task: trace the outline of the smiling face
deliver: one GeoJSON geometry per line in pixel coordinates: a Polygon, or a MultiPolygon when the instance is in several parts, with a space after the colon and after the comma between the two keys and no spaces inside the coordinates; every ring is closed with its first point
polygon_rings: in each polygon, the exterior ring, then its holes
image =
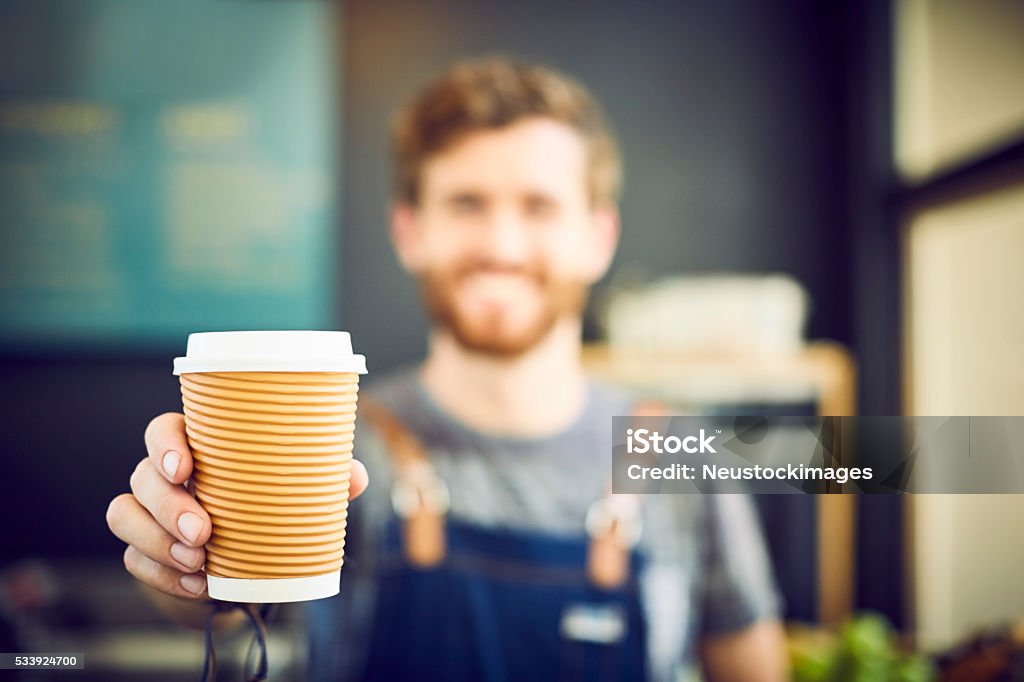
{"type": "Polygon", "coordinates": [[[497,356],[518,356],[539,343],[561,318],[580,319],[589,287],[606,272],[614,252],[618,231],[617,214],[613,206],[593,204],[586,181],[587,151],[577,131],[551,119],[531,117],[501,128],[468,132],[445,149],[431,156],[423,166],[418,205],[400,204],[393,212],[393,237],[402,265],[418,279],[432,323],[449,332],[467,350],[497,356]]]}

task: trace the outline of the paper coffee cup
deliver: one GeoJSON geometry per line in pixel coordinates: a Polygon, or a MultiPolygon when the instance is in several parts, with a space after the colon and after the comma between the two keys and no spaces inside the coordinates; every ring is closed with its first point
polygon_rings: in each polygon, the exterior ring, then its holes
{"type": "Polygon", "coordinates": [[[324,331],[202,332],[189,335],[186,356],[174,359],[174,373],[180,377],[187,435],[194,460],[192,481],[196,498],[212,518],[212,535],[205,548],[209,595],[215,599],[254,603],[304,601],[337,595],[343,558],[359,375],[366,373],[364,356],[353,354],[349,333],[324,331]]]}

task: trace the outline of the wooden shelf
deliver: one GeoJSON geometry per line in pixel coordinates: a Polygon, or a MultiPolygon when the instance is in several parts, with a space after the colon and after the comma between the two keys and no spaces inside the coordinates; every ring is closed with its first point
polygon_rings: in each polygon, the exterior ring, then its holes
{"type": "Polygon", "coordinates": [[[651,397],[673,402],[815,402],[819,416],[847,416],[855,413],[855,365],[846,348],[832,342],[815,342],[794,353],[780,354],[755,354],[732,352],[685,352],[626,350],[597,344],[585,346],[583,353],[584,368],[594,377],[635,390],[649,393],[651,397]]]}

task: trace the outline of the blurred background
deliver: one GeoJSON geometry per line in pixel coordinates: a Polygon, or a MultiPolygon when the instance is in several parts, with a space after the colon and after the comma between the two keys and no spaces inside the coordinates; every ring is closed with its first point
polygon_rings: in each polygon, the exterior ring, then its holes
{"type": "MultiPolygon", "coordinates": [[[[425,325],[413,283],[400,272],[387,239],[389,115],[424,81],[458,58],[497,53],[545,62],[582,79],[604,105],[625,149],[622,242],[612,272],[596,289],[588,315],[586,360],[593,374],[688,408],[723,413],[1011,415],[1024,413],[1024,98],[1024,5],[1017,0],[682,1],[678,2],[299,1],[3,0],[0,7],[0,444],[7,492],[0,528],[0,651],[85,651],[89,667],[77,679],[192,679],[200,668],[200,636],[163,627],[121,567],[122,544],[105,527],[104,511],[143,454],[142,432],[151,417],[181,407],[171,361],[194,330],[304,328],[349,329],[375,374],[417,360],[424,353],[425,325]],[[717,316],[713,334],[696,335],[687,321],[717,316]],[[640,334],[631,332],[638,317],[654,321],[640,334]]],[[[880,614],[901,646],[933,655],[949,679],[987,679],[963,663],[974,645],[998,643],[1001,661],[1021,669],[1023,594],[1018,577],[1024,561],[1024,501],[1016,496],[788,497],[759,499],[792,622],[831,632],[862,612],[880,614]]],[[[271,644],[279,679],[302,679],[302,632],[287,609],[271,644]]]]}

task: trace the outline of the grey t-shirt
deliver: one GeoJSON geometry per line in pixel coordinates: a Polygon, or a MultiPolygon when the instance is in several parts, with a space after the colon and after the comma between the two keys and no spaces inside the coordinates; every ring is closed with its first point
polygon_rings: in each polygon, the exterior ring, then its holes
{"type": "MultiPolygon", "coordinates": [[[[623,392],[597,384],[589,385],[585,407],[578,420],[562,433],[546,438],[497,437],[481,433],[451,417],[436,404],[421,384],[417,370],[405,368],[372,383],[364,390],[387,408],[422,442],[451,495],[450,517],[490,528],[525,530],[582,538],[587,509],[606,492],[611,472],[611,416],[631,414],[633,401],[623,392]]],[[[667,680],[693,665],[695,640],[702,636],[732,632],[778,614],[779,601],[752,500],[742,495],[645,495],[643,499],[644,529],[640,547],[648,559],[640,582],[648,630],[648,657],[652,680],[667,680]]],[[[351,507],[341,594],[333,598],[310,602],[305,606],[310,640],[310,679],[328,681],[359,679],[368,645],[375,600],[375,549],[390,514],[391,463],[380,439],[365,423],[357,426],[355,456],[367,466],[371,486],[351,507]]]]}

